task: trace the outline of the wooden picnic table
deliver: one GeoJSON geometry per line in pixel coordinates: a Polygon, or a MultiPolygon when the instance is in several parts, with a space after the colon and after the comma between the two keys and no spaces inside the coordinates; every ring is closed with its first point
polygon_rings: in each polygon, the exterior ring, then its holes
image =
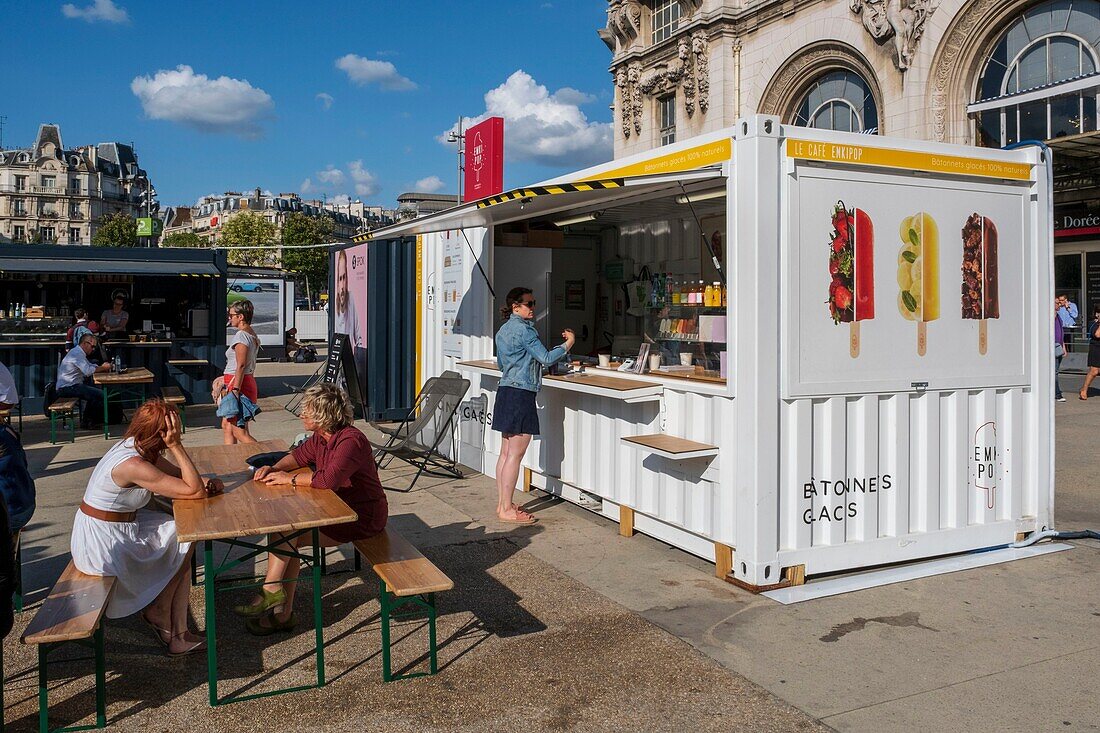
{"type": "MultiPolygon", "coordinates": [[[[247,458],[260,453],[287,450],[287,444],[280,439],[249,444],[205,446],[187,449],[201,476],[222,479],[226,493],[203,500],[175,501],[173,507],[178,538],[182,542],[203,542],[206,635],[207,639],[209,698],[211,707],[221,704],[217,691],[216,623],[216,591],[261,585],[252,578],[247,584],[218,589],[216,583],[219,576],[270,550],[287,557],[298,557],[312,572],[317,688],[324,685],[323,627],[321,609],[321,553],[319,531],[321,527],[355,521],[357,514],[332,491],[312,488],[272,487],[252,480],[247,458]],[[309,532],[312,537],[312,548],[308,555],[292,547],[270,548],[245,539],[277,532],[283,533],[292,539],[309,532]],[[216,564],[213,554],[214,541],[250,550],[245,556],[216,564]]],[[[235,701],[307,688],[295,687],[276,691],[232,698],[235,701]]]]}
{"type": "Polygon", "coordinates": [[[103,410],[104,438],[110,440],[110,431],[108,422],[109,416],[108,406],[110,391],[115,390],[121,402],[125,393],[130,391],[133,395],[131,399],[139,405],[144,402],[146,396],[145,386],[154,383],[154,374],[145,367],[130,368],[120,374],[110,372],[93,374],[93,382],[103,389],[103,410]]]}

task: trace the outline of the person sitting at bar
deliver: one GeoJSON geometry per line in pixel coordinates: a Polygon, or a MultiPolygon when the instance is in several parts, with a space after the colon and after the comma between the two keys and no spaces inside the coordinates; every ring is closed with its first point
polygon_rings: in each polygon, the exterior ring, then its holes
{"type": "Polygon", "coordinates": [[[94,321],[89,321],[87,315],[87,311],[81,307],[74,310],[75,323],[68,330],[66,336],[66,346],[70,349],[78,343],[81,336],[86,333],[90,333],[94,335],[98,333],[99,325],[94,321]]]}
{"type": "Polygon", "coordinates": [[[88,358],[96,348],[96,336],[86,332],[63,359],[58,369],[56,388],[59,397],[74,397],[84,402],[81,420],[81,428],[90,429],[99,425],[98,420],[102,418],[104,394],[102,390],[85,383],[86,379],[96,373],[108,372],[112,366],[108,363],[97,365],[91,362],[88,358]]]}
{"type": "Polygon", "coordinates": [[[189,631],[190,556],[192,551],[190,543],[179,543],[174,519],[166,513],[146,508],[153,494],[173,500],[203,499],[220,493],[224,487],[218,479],[203,480],[181,442],[180,419],[174,406],[153,398],[139,407],[123,438],[106,453],[93,470],[74,521],[71,539],[71,553],[74,566],[84,574],[116,577],[115,588],[106,608],[107,618],[121,618],[141,611],[141,617],[170,656],[180,656],[204,649],[204,638],[189,631]],[[163,456],[166,451],[172,455],[172,463],[163,456]]]}
{"type": "Polygon", "coordinates": [[[113,304],[111,309],[103,311],[100,323],[103,329],[106,338],[126,338],[126,327],[128,322],[129,316],[128,312],[123,309],[125,304],[124,297],[120,294],[116,294],[113,300],[113,304]]]}
{"type": "MultiPolygon", "coordinates": [[[[289,486],[305,489],[330,489],[358,515],[356,521],[324,527],[320,532],[320,545],[331,547],[374,536],[384,530],[388,516],[388,502],[379,479],[371,445],[365,435],[355,427],[351,402],[345,392],[333,384],[319,384],[305,391],[300,418],[305,429],[312,432],[312,436],[272,466],[260,467],[254,474],[255,480],[271,486],[289,486]],[[298,473],[289,473],[307,465],[311,469],[298,473]]],[[[251,604],[235,607],[234,612],[246,618],[249,633],[261,636],[294,629],[297,621],[292,609],[300,562],[296,559],[269,552],[266,577],[260,593],[251,604]]],[[[267,541],[269,547],[288,542],[283,534],[272,534],[267,541]]],[[[306,535],[292,541],[297,548],[311,543],[306,535]]]]}

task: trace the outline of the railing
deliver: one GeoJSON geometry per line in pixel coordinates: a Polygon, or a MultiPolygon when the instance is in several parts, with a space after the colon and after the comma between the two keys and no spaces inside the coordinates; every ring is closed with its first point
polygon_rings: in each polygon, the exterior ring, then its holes
{"type": "Polygon", "coordinates": [[[32,193],[41,194],[56,194],[60,195],[66,193],[66,189],[61,187],[51,186],[31,186],[30,188],[32,193]]]}
{"type": "Polygon", "coordinates": [[[55,219],[60,218],[59,212],[52,210],[44,210],[39,213],[40,218],[55,219]]]}

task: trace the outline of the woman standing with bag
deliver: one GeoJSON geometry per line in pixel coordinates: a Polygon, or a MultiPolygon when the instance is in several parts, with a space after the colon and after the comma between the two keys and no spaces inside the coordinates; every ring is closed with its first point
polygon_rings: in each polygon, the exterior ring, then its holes
{"type": "Polygon", "coordinates": [[[501,374],[494,411],[492,429],[503,433],[501,450],[496,469],[496,481],[498,492],[497,516],[501,521],[518,524],[533,524],[536,518],[513,503],[513,495],[523,457],[533,435],[540,434],[535,398],[541,384],[542,366],[549,366],[565,358],[575,342],[573,330],[565,329],[562,333],[564,343],[550,351],[541,343],[533,323],[536,304],[531,289],[516,286],[507,294],[505,307],[500,311],[505,321],[495,336],[496,355],[501,374]]]}
{"type": "Polygon", "coordinates": [[[250,300],[244,299],[229,305],[227,316],[229,326],[238,329],[230,340],[226,353],[226,365],[222,380],[215,382],[213,396],[218,405],[217,415],[222,418],[224,445],[258,442],[249,433],[248,423],[260,411],[258,407],[258,389],[254,376],[256,361],[260,344],[259,339],[251,325],[254,314],[254,306],[250,300]]]}

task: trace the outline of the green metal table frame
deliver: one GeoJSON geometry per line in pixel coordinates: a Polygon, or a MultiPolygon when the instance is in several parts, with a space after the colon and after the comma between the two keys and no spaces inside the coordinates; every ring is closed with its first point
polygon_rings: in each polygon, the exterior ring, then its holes
{"type": "Polygon", "coordinates": [[[139,406],[145,402],[146,396],[146,386],[153,382],[144,382],[115,384],[105,383],[99,386],[103,393],[103,408],[104,436],[106,440],[110,440],[109,411],[109,404],[112,390],[117,394],[120,404],[124,406],[127,402],[139,406]]]}
{"type": "Polygon", "coordinates": [[[267,697],[292,692],[323,687],[325,683],[323,626],[321,596],[321,565],[320,528],[299,530],[287,535],[279,544],[287,547],[261,545],[235,538],[203,541],[204,565],[205,620],[207,644],[209,704],[213,707],[234,702],[267,697]],[[224,579],[223,587],[217,587],[218,577],[268,551],[289,558],[298,558],[303,564],[297,579],[301,583],[304,568],[310,569],[313,597],[317,677],[316,685],[303,685],[247,695],[218,697],[217,687],[218,683],[216,637],[216,594],[221,592],[261,586],[265,583],[260,576],[234,577],[224,579]],[[243,556],[216,565],[213,548],[214,542],[220,542],[230,547],[241,547],[249,551],[243,556]],[[307,533],[312,535],[312,551],[308,554],[299,551],[288,544],[307,533]]]}
{"type": "MultiPolygon", "coordinates": [[[[52,733],[101,729],[106,727],[106,698],[105,675],[104,633],[102,623],[94,633],[91,639],[85,639],[39,644],[38,649],[39,663],[38,667],[39,729],[40,733],[50,733],[48,714],[48,678],[47,669],[49,653],[58,647],[67,644],[77,644],[92,648],[94,653],[95,672],[96,723],[92,724],[54,729],[52,733]]],[[[79,661],[89,657],[83,657],[67,661],[79,661]]]]}

